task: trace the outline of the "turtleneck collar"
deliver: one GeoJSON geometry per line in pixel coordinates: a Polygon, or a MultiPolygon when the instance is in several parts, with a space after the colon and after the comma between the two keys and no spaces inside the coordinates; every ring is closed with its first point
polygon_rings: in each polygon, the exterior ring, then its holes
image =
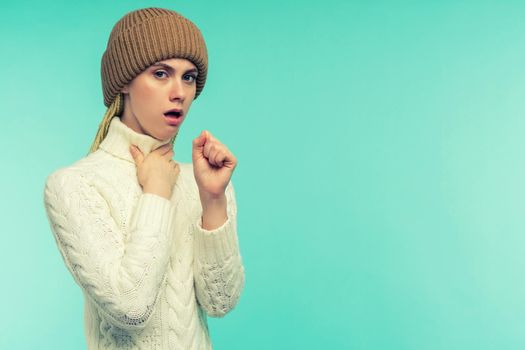
{"type": "Polygon", "coordinates": [[[145,157],[147,155],[152,151],[162,145],[169,143],[170,140],[161,141],[148,135],[138,133],[122,122],[118,116],[114,116],[111,120],[107,135],[100,144],[99,147],[105,151],[121,159],[134,163],[132,155],[130,154],[129,147],[132,144],[136,145],[142,152],[145,157]]]}

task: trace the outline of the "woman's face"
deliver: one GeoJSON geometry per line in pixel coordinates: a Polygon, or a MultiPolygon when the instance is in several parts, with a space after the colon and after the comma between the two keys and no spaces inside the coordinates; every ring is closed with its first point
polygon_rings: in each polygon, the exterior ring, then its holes
{"type": "Polygon", "coordinates": [[[163,141],[171,139],[178,131],[188,112],[196,92],[196,78],[198,73],[195,65],[187,59],[174,58],[155,63],[137,76],[120,91],[124,94],[124,110],[121,119],[123,123],[138,133],[145,134],[163,141]],[[172,111],[180,111],[179,115],[172,111]]]}

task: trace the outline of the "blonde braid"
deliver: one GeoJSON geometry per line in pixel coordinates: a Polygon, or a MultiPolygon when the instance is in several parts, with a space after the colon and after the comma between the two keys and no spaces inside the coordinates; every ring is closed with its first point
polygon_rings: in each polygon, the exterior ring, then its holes
{"type": "Polygon", "coordinates": [[[100,144],[106,136],[109,128],[110,123],[113,117],[121,115],[123,111],[123,99],[121,93],[118,93],[112,103],[107,110],[100,124],[96,135],[92,145],[88,153],[89,154],[97,150],[100,144]]]}

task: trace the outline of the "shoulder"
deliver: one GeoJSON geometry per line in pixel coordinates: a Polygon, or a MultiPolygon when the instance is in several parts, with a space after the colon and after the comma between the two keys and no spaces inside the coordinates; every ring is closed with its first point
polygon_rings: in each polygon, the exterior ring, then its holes
{"type": "Polygon", "coordinates": [[[84,181],[81,172],[76,168],[72,166],[63,167],[56,170],[49,174],[45,180],[44,189],[44,200],[46,204],[60,202],[65,198],[69,198],[70,194],[80,190],[84,181]]]}
{"type": "Polygon", "coordinates": [[[53,189],[57,189],[63,187],[66,183],[70,183],[76,181],[80,181],[81,174],[76,167],[70,166],[62,167],[55,170],[48,175],[45,181],[45,185],[46,189],[52,188],[53,189]]]}
{"type": "Polygon", "coordinates": [[[109,170],[113,173],[120,173],[120,168],[117,163],[111,161],[112,159],[105,153],[98,150],[77,160],[69,165],[58,168],[50,173],[45,180],[46,188],[54,186],[62,186],[66,184],[79,184],[83,182],[91,182],[93,179],[98,178],[109,170]]]}
{"type": "Polygon", "coordinates": [[[102,154],[94,152],[72,163],[72,164],[61,167],[54,170],[45,178],[45,191],[62,192],[60,191],[69,188],[77,188],[89,178],[91,173],[94,173],[93,168],[94,170],[93,164],[99,162],[102,154]]]}

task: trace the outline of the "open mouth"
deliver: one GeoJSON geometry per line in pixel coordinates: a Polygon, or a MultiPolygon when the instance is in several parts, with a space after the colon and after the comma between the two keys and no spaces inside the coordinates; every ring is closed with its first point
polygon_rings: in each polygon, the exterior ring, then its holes
{"type": "Polygon", "coordinates": [[[182,111],[174,110],[166,112],[163,114],[167,117],[171,117],[178,118],[182,116],[182,111]]]}
{"type": "Polygon", "coordinates": [[[184,118],[182,118],[184,113],[182,109],[171,109],[173,110],[166,111],[164,114],[166,121],[169,125],[178,127],[182,122],[184,118]]]}

